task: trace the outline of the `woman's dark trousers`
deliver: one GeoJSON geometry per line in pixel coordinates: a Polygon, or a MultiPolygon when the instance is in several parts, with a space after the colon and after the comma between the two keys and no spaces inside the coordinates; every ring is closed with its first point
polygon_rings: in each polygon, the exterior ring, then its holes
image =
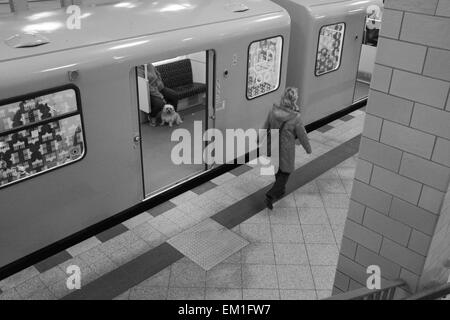
{"type": "Polygon", "coordinates": [[[286,190],[286,185],[288,181],[290,174],[291,173],[284,172],[280,170],[279,169],[275,176],[276,179],[274,184],[270,190],[266,193],[266,195],[271,201],[275,201],[281,198],[285,194],[286,190]]]}

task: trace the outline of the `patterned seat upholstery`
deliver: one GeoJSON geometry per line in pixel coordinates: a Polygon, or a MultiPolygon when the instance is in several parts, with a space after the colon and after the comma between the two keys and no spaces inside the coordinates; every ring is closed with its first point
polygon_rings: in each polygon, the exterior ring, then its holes
{"type": "Polygon", "coordinates": [[[156,69],[160,72],[162,80],[165,86],[173,90],[176,94],[178,99],[188,98],[195,95],[206,92],[206,86],[205,84],[193,82],[192,68],[190,59],[185,59],[177,61],[157,66],[156,65],[156,69]]]}
{"type": "Polygon", "coordinates": [[[191,84],[182,86],[175,88],[171,88],[177,93],[178,99],[180,99],[186,98],[200,94],[206,92],[206,85],[201,83],[193,83],[191,84]]]}

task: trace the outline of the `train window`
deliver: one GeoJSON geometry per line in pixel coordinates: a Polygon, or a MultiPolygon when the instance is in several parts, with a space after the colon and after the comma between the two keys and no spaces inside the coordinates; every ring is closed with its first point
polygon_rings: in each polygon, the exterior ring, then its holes
{"type": "Polygon", "coordinates": [[[280,83],[281,67],[282,53],[283,39],[281,36],[255,41],[251,43],[248,50],[248,63],[247,86],[247,99],[253,99],[276,90],[278,89],[280,83]]]}
{"type": "Polygon", "coordinates": [[[70,87],[42,94],[12,99],[0,103],[0,188],[8,185],[74,162],[81,159],[85,152],[85,147],[81,114],[78,95],[74,88],[70,87]]]}
{"type": "Polygon", "coordinates": [[[341,61],[342,52],[345,30],[345,23],[338,23],[330,25],[323,26],[320,31],[319,39],[316,62],[315,71],[315,75],[319,76],[339,69],[341,61]]]}

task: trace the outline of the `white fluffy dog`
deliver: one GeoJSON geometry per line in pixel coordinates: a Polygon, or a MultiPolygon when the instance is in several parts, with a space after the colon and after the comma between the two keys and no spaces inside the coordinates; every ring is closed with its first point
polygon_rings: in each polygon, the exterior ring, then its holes
{"type": "Polygon", "coordinates": [[[180,116],[175,110],[175,109],[172,105],[168,104],[165,104],[163,108],[161,114],[161,125],[164,125],[166,122],[171,128],[174,123],[177,125],[181,124],[183,122],[180,116]]]}

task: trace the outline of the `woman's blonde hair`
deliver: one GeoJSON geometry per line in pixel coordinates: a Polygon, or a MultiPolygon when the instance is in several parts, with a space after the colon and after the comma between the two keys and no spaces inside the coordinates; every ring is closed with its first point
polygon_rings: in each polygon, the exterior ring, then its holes
{"type": "Polygon", "coordinates": [[[297,112],[300,112],[300,108],[297,104],[298,96],[298,89],[293,87],[287,87],[284,92],[279,105],[293,110],[297,112]]]}

